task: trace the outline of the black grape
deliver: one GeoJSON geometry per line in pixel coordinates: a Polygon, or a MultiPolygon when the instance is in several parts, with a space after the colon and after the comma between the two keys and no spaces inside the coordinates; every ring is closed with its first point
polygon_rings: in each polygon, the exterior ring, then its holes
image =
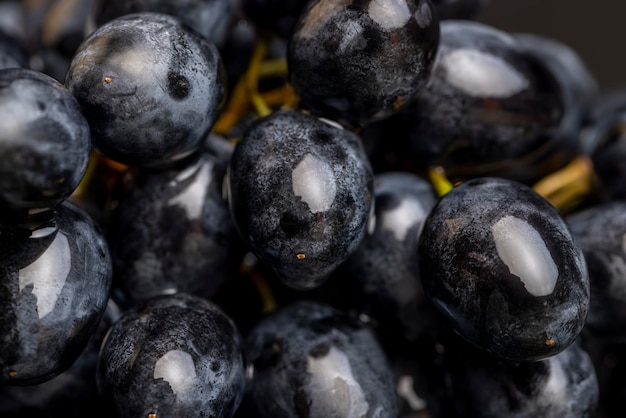
{"type": "Polygon", "coordinates": [[[373,200],[373,173],[359,137],[334,123],[327,123],[311,115],[298,111],[281,111],[261,119],[252,124],[236,147],[230,163],[228,175],[229,191],[228,195],[232,214],[243,239],[263,262],[270,266],[283,283],[295,289],[312,289],[325,282],[333,271],[354,252],[365,236],[373,200]]]}
{"type": "MultiPolygon", "coordinates": [[[[64,86],[49,76],[33,70],[21,68],[0,69],[0,118],[4,121],[0,126],[0,153],[2,160],[0,167],[0,213],[10,217],[25,215],[31,212],[50,208],[68,198],[80,182],[86,170],[90,155],[91,145],[89,126],[77,101],[64,86]]],[[[9,219],[0,219],[0,224],[9,219]]]]}
{"type": "Polygon", "coordinates": [[[151,12],[168,14],[176,17],[199,34],[218,47],[223,46],[233,25],[238,8],[238,2],[234,0],[177,0],[173,1],[151,0],[95,0],[92,12],[93,25],[97,28],[118,17],[134,13],[151,12]]]}
{"type": "Polygon", "coordinates": [[[545,62],[526,52],[512,35],[484,23],[462,20],[446,20],[441,22],[441,35],[437,57],[428,83],[418,94],[416,100],[403,112],[410,124],[410,143],[415,156],[424,164],[442,166],[452,182],[483,176],[504,177],[530,184],[568,163],[578,151],[577,136],[562,134],[563,124],[567,122],[564,95],[557,79],[545,62]]]}
{"type": "Polygon", "coordinates": [[[588,352],[576,341],[563,351],[549,358],[534,362],[512,363],[500,362],[457,342],[447,349],[443,366],[449,387],[448,397],[444,401],[453,408],[446,417],[519,418],[548,417],[553,418],[591,418],[596,416],[599,400],[599,384],[593,362],[588,352]]]}
{"type": "Polygon", "coordinates": [[[467,181],[454,188],[440,199],[425,221],[419,242],[419,259],[420,275],[426,294],[451,322],[457,332],[474,345],[497,358],[509,361],[531,361],[545,359],[562,351],[574,342],[581,332],[586,320],[590,299],[589,279],[583,253],[574,240],[566,223],[554,207],[529,187],[515,181],[496,178],[481,178],[467,181]]]}
{"type": "Polygon", "coordinates": [[[385,356],[373,332],[357,320],[341,311],[318,302],[310,301],[299,301],[284,307],[261,320],[248,336],[247,357],[251,363],[252,371],[250,386],[251,396],[262,418],[304,417],[313,418],[378,417],[397,418],[397,403],[391,373],[385,356]]]}
{"type": "Polygon", "coordinates": [[[112,326],[103,343],[99,359],[97,381],[100,394],[118,417],[232,417],[243,396],[245,385],[245,372],[242,337],[233,321],[216,305],[208,300],[180,293],[175,295],[163,295],[145,301],[130,310],[125,311],[119,320],[112,326]]]}
{"type": "Polygon", "coordinates": [[[606,340],[623,341],[626,337],[626,204],[623,200],[595,205],[567,216],[567,221],[585,257],[588,268],[591,293],[591,298],[588,317],[586,323],[586,329],[591,332],[594,337],[606,340]]]}
{"type": "Polygon", "coordinates": [[[391,2],[368,1],[339,3],[332,0],[310,1],[302,12],[289,39],[288,60],[290,80],[300,99],[300,106],[315,114],[335,120],[350,126],[362,126],[389,116],[412,100],[427,82],[435,60],[439,39],[439,21],[430,0],[402,0],[391,2]]]}
{"type": "Polygon", "coordinates": [[[4,308],[0,312],[0,384],[28,385],[46,382],[67,369],[76,361],[96,329],[106,309],[112,281],[112,269],[109,251],[101,230],[81,209],[69,202],[63,202],[55,209],[53,214],[32,229],[0,225],[0,302],[4,308]]]}
{"type": "Polygon", "coordinates": [[[421,177],[405,172],[387,172],[376,175],[374,179],[375,200],[374,205],[375,228],[353,255],[343,264],[337,274],[336,281],[341,282],[345,288],[345,298],[350,300],[351,307],[377,321],[377,328],[386,335],[414,339],[418,336],[431,313],[424,310],[424,305],[431,305],[424,295],[418,269],[417,243],[421,226],[437,200],[435,193],[430,183],[421,177]]]}
{"type": "Polygon", "coordinates": [[[218,52],[215,46],[189,30],[172,16],[155,13],[138,13],[120,17],[105,23],[84,40],[74,56],[65,81],[68,89],[77,99],[83,108],[91,129],[94,147],[107,157],[125,164],[135,166],[164,166],[197,150],[215,122],[221,107],[225,90],[224,69],[218,52]]]}
{"type": "Polygon", "coordinates": [[[181,166],[167,170],[135,170],[126,174],[121,192],[116,194],[114,206],[107,220],[107,239],[111,249],[116,282],[128,293],[132,300],[139,301],[163,293],[184,292],[209,298],[214,296],[243,254],[243,246],[231,217],[227,201],[223,198],[222,184],[232,152],[232,146],[222,138],[211,136],[200,154],[181,161],[181,166]]]}

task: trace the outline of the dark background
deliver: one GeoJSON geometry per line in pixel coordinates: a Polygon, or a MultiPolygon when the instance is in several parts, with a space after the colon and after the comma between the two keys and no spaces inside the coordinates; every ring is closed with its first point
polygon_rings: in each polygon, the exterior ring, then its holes
{"type": "Polygon", "coordinates": [[[505,0],[489,0],[477,20],[503,30],[514,32],[528,32],[550,37],[566,44],[575,50],[597,80],[601,88],[605,90],[626,85],[626,0],[620,0],[505,0]]]}

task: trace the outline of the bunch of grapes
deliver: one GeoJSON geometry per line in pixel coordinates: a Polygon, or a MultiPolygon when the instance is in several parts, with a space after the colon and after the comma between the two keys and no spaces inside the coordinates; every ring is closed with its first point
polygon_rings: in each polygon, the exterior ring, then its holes
{"type": "Polygon", "coordinates": [[[622,91],[603,92],[575,50],[557,40],[530,33],[509,33],[478,21],[486,0],[180,0],[164,2],[150,0],[0,1],[0,59],[0,317],[0,415],[164,417],[281,418],[613,417],[626,389],[624,346],[626,334],[626,217],[624,179],[626,96],[622,91]]]}

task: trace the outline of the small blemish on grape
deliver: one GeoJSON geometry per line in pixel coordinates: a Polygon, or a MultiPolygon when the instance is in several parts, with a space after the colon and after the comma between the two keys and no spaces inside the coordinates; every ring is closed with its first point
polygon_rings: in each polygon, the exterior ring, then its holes
{"type": "Polygon", "coordinates": [[[303,253],[298,253],[296,256],[298,260],[304,260],[306,257],[307,256],[303,253]]]}
{"type": "Polygon", "coordinates": [[[13,378],[17,376],[17,372],[12,370],[8,372],[9,377],[13,378]]]}
{"type": "Polygon", "coordinates": [[[154,413],[149,413],[148,416],[148,418],[157,418],[157,415],[154,413]]]}
{"type": "Polygon", "coordinates": [[[179,101],[184,99],[188,96],[190,91],[190,87],[189,80],[184,76],[176,72],[170,71],[167,76],[168,82],[167,87],[169,95],[175,100],[179,101]]]}
{"type": "Polygon", "coordinates": [[[107,75],[104,79],[104,81],[106,84],[110,84],[113,80],[112,77],[108,76],[107,75]]]}
{"type": "Polygon", "coordinates": [[[552,339],[547,339],[545,342],[546,345],[549,346],[553,346],[555,343],[556,342],[552,339]]]}

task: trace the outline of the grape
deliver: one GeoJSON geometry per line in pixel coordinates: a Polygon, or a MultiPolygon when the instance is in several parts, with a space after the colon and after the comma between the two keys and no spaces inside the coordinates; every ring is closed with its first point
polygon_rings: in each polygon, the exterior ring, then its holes
{"type": "Polygon", "coordinates": [[[230,215],[229,207],[222,195],[222,184],[232,152],[232,146],[221,138],[211,136],[206,142],[202,153],[180,162],[182,166],[169,170],[137,170],[125,176],[123,191],[116,195],[116,204],[108,218],[107,239],[111,248],[115,277],[134,301],[140,301],[161,293],[184,292],[211,298],[225,281],[242,253],[240,240],[230,215]]]}
{"type": "Polygon", "coordinates": [[[484,176],[505,177],[528,184],[533,183],[569,162],[577,152],[577,139],[561,134],[562,125],[566,112],[563,93],[555,76],[544,62],[525,52],[513,36],[491,26],[478,22],[458,20],[443,20],[441,24],[441,36],[437,58],[428,84],[418,93],[416,101],[403,111],[409,122],[411,149],[423,164],[442,166],[453,182],[484,176]]]}
{"type": "Polygon", "coordinates": [[[16,39],[3,31],[0,26],[0,69],[11,68],[29,68],[28,55],[27,51],[24,45],[22,45],[18,39],[16,39]]]}
{"type": "Polygon", "coordinates": [[[315,301],[300,301],[289,305],[261,320],[248,336],[247,356],[252,365],[251,392],[261,417],[274,418],[301,416],[313,418],[373,417],[397,417],[397,405],[390,372],[386,358],[375,336],[371,330],[341,311],[315,301]]]}
{"type": "Polygon", "coordinates": [[[242,338],[232,320],[216,305],[205,299],[179,293],[175,295],[158,296],[147,300],[128,311],[113,325],[102,346],[98,368],[98,386],[101,394],[121,417],[145,416],[225,417],[231,417],[241,401],[245,385],[245,377],[242,338]]]}
{"type": "Polygon", "coordinates": [[[462,183],[440,199],[425,221],[418,245],[420,274],[426,294],[451,322],[454,327],[465,339],[494,357],[507,361],[534,361],[548,358],[561,352],[575,341],[584,326],[590,299],[588,274],[582,250],[577,246],[565,221],[551,204],[527,186],[511,180],[495,178],[479,178],[462,183]]]}
{"type": "Polygon", "coordinates": [[[284,284],[297,289],[312,289],[326,281],[332,272],[353,253],[364,238],[372,205],[373,174],[359,138],[355,134],[305,113],[293,110],[275,113],[259,120],[250,126],[237,146],[231,159],[228,175],[228,196],[232,215],[243,239],[263,262],[269,265],[284,284]]]}
{"type": "Polygon", "coordinates": [[[289,38],[288,61],[291,82],[300,100],[300,106],[315,114],[341,122],[349,126],[361,126],[389,116],[412,100],[427,82],[435,59],[439,40],[439,21],[430,0],[402,0],[385,2],[367,1],[361,3],[339,2],[331,0],[317,0],[307,4],[289,38]]]}
{"type": "Polygon", "coordinates": [[[299,16],[307,4],[307,0],[242,0],[241,5],[243,11],[246,17],[250,19],[259,30],[264,33],[275,34],[283,38],[288,39],[299,16]]]}
{"type": "Polygon", "coordinates": [[[100,228],[80,209],[70,202],[63,202],[38,227],[30,229],[0,225],[0,298],[3,308],[0,314],[0,384],[31,385],[47,381],[69,368],[76,360],[95,331],[105,311],[111,286],[112,269],[109,251],[100,228]]]}
{"type": "MultiPolygon", "coordinates": [[[[22,68],[0,69],[0,118],[5,121],[0,126],[0,153],[2,160],[0,167],[0,214],[13,218],[6,212],[12,212],[20,216],[35,211],[49,208],[67,199],[79,184],[87,168],[91,147],[89,126],[78,103],[65,87],[49,76],[36,71],[22,68]]],[[[7,220],[0,218],[0,224],[7,220]]]]}
{"type": "Polygon", "coordinates": [[[153,12],[168,14],[176,17],[210,42],[221,48],[224,44],[234,21],[237,10],[237,2],[233,0],[181,0],[171,1],[149,0],[94,0],[92,15],[96,28],[118,17],[134,13],[153,12]]]}
{"type": "Polygon", "coordinates": [[[457,344],[449,350],[445,367],[450,389],[448,403],[452,405],[455,413],[447,415],[462,417],[505,417],[528,418],[541,416],[559,418],[593,417],[598,408],[599,396],[599,387],[595,369],[590,356],[579,343],[575,342],[561,352],[547,359],[535,362],[513,363],[502,363],[472,350],[462,344],[457,344]]]}
{"type": "Polygon", "coordinates": [[[352,301],[351,305],[359,311],[376,320],[381,331],[390,337],[400,335],[409,339],[416,339],[425,323],[423,304],[430,304],[424,297],[418,270],[417,242],[421,225],[437,200],[431,185],[424,179],[406,172],[385,172],[374,177],[375,200],[374,204],[375,230],[343,265],[335,280],[347,282],[345,294],[352,301]]]}
{"type": "Polygon", "coordinates": [[[626,266],[626,249],[625,245],[626,229],[626,201],[615,201],[596,205],[590,207],[572,214],[566,218],[574,236],[583,252],[588,267],[591,293],[589,312],[586,323],[586,329],[592,333],[597,338],[616,340],[623,340],[626,336],[625,328],[626,320],[626,278],[624,274],[626,266]]]}
{"type": "Polygon", "coordinates": [[[197,150],[217,118],[224,94],[223,66],[218,52],[214,45],[191,32],[172,16],[155,13],[138,13],[117,18],[106,23],[85,39],[74,56],[65,81],[67,87],[80,103],[89,122],[94,147],[107,157],[125,164],[137,166],[162,166],[184,157],[197,150]]]}

